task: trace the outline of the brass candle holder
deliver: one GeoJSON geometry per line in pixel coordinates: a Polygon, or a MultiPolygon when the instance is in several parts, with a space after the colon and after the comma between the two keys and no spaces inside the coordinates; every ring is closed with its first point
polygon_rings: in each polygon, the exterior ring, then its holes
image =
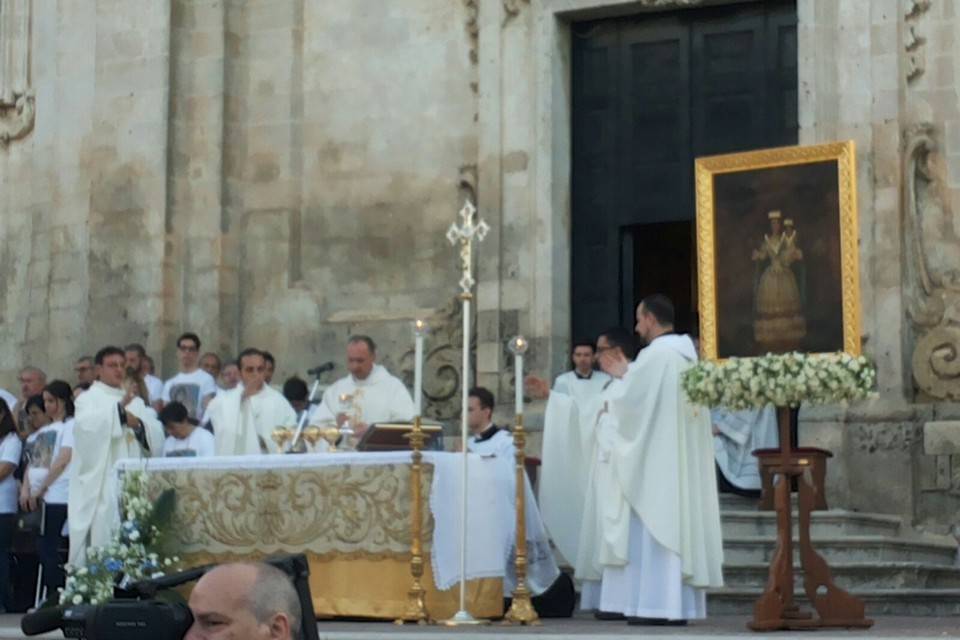
{"type": "Polygon", "coordinates": [[[421,487],[422,465],[422,451],[424,443],[424,434],[421,428],[421,419],[419,415],[414,417],[412,430],[403,436],[410,442],[412,453],[412,461],[410,478],[412,523],[411,524],[411,574],[414,582],[408,593],[409,600],[407,609],[401,617],[394,620],[395,624],[403,624],[408,621],[414,621],[421,626],[427,624],[430,620],[425,601],[425,590],[422,585],[423,570],[422,511],[422,492],[421,487]]]}
{"type": "Polygon", "coordinates": [[[525,522],[525,435],[523,427],[523,415],[517,412],[513,433],[515,450],[516,494],[515,502],[516,510],[515,569],[517,584],[512,593],[512,603],[504,618],[504,624],[512,624],[516,623],[537,626],[542,624],[537,613],[532,604],[531,594],[525,583],[527,572],[527,564],[525,522]]]}

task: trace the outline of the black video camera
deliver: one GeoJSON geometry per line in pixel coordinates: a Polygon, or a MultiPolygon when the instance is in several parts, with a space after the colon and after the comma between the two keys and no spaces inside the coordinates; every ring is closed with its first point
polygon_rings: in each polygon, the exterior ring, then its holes
{"type": "MultiPolygon", "coordinates": [[[[198,579],[217,564],[209,564],[165,576],[114,588],[115,598],[99,605],[65,605],[44,608],[25,615],[21,620],[21,630],[25,635],[30,636],[61,629],[64,637],[94,640],[179,640],[184,637],[194,620],[186,602],[172,603],[157,599],[157,593],[198,579]]],[[[309,569],[306,557],[302,554],[269,557],[262,561],[284,571],[292,579],[301,607],[302,633],[303,640],[319,640],[316,621],[308,583],[309,569]]]]}

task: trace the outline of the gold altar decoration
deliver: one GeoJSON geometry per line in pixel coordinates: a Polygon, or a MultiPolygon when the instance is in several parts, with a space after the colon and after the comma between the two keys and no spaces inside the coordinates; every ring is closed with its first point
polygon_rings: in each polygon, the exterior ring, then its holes
{"type": "MultiPolygon", "coordinates": [[[[407,615],[409,607],[414,507],[411,464],[393,464],[237,469],[155,469],[150,472],[151,495],[173,487],[177,496],[170,540],[171,548],[181,559],[184,567],[220,562],[256,559],[279,553],[304,552],[310,565],[310,588],[317,617],[356,616],[393,620],[407,615]]],[[[426,463],[420,467],[420,504],[421,560],[424,610],[440,616],[451,615],[457,610],[458,589],[439,590],[435,587],[430,554],[434,525],[430,511],[423,508],[424,486],[428,491],[433,479],[433,465],[426,463]]],[[[502,579],[491,578],[468,581],[467,596],[478,614],[495,618],[503,615],[502,579]]]]}
{"type": "Polygon", "coordinates": [[[504,624],[517,623],[537,626],[541,624],[539,617],[532,604],[531,594],[525,583],[527,571],[525,503],[525,437],[522,414],[517,413],[513,433],[515,449],[516,492],[515,503],[516,514],[515,557],[516,588],[512,592],[512,603],[504,618],[504,624]]]}
{"type": "Polygon", "coordinates": [[[424,571],[423,553],[422,502],[422,450],[424,443],[424,434],[421,428],[421,418],[417,414],[413,420],[413,429],[403,436],[410,442],[412,453],[412,461],[410,469],[411,513],[411,552],[410,569],[413,583],[408,593],[409,600],[407,609],[404,614],[395,620],[395,624],[402,624],[406,621],[414,621],[421,625],[427,624],[430,620],[425,600],[425,590],[421,582],[424,571]]]}

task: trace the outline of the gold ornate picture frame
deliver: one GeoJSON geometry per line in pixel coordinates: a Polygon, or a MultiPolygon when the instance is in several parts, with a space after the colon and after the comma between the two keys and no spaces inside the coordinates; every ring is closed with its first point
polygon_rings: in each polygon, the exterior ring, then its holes
{"type": "Polygon", "coordinates": [[[800,351],[809,353],[844,352],[859,356],[861,345],[854,144],[851,140],[813,145],[775,148],[699,158],[695,161],[697,247],[701,351],[705,359],[722,360],[731,357],[754,357],[770,352],[800,351]]]}

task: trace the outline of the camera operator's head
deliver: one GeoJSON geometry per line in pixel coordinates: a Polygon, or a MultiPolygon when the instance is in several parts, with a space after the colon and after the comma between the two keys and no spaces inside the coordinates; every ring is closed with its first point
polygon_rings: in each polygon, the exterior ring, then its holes
{"type": "Polygon", "coordinates": [[[301,629],[301,611],[298,596],[289,576],[280,569],[264,563],[240,563],[217,566],[201,577],[190,596],[189,606],[195,621],[184,638],[188,640],[212,639],[259,640],[298,640],[301,629]]]}

